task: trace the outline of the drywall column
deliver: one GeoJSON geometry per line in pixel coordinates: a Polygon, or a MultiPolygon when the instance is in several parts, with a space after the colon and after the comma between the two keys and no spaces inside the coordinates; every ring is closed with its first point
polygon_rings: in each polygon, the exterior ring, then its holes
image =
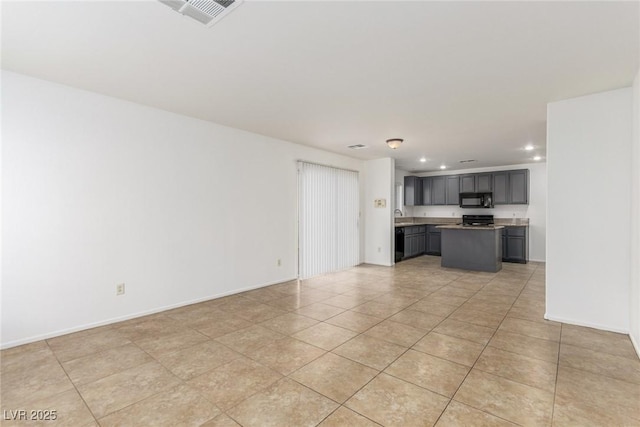
{"type": "Polygon", "coordinates": [[[632,93],[631,87],[552,103],[547,108],[547,263],[546,318],[553,320],[621,332],[629,332],[630,235],[631,219],[631,163],[632,93]]]}
{"type": "Polygon", "coordinates": [[[365,263],[389,266],[394,264],[393,225],[395,170],[395,163],[393,158],[383,158],[365,162],[365,233],[366,237],[365,248],[365,263]],[[384,206],[375,205],[376,201],[383,201],[384,206]]]}
{"type": "Polygon", "coordinates": [[[640,356],[640,69],[634,78],[633,91],[633,118],[632,141],[632,164],[631,168],[632,172],[631,197],[632,208],[631,215],[631,256],[630,311],[630,336],[632,341],[639,356],[640,356]]]}

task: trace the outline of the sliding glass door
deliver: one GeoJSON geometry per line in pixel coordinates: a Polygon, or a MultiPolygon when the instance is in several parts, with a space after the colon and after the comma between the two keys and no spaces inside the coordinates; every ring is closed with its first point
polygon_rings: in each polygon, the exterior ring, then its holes
{"type": "Polygon", "coordinates": [[[302,279],[359,265],[359,195],[358,172],[298,161],[299,199],[298,217],[299,221],[299,275],[302,279]]]}

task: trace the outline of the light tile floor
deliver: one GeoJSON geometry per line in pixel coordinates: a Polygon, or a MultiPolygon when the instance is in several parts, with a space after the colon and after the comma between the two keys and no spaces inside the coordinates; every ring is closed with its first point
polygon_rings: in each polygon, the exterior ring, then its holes
{"type": "Polygon", "coordinates": [[[543,320],[544,308],[544,264],[504,264],[501,272],[494,274],[442,269],[439,258],[426,256],[400,263],[394,268],[366,266],[299,282],[289,282],[1,351],[1,387],[2,425],[28,426],[34,423],[8,420],[23,410],[56,411],[57,420],[40,425],[101,426],[270,426],[321,426],[427,425],[448,426],[504,425],[567,426],[640,426],[640,362],[627,336],[543,320]]]}

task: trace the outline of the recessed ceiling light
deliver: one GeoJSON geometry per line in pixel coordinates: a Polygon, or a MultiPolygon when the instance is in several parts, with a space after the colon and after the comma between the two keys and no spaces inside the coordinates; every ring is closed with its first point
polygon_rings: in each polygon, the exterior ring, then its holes
{"type": "Polygon", "coordinates": [[[419,161],[423,163],[427,161],[428,160],[424,157],[420,158],[419,161]]]}
{"type": "Polygon", "coordinates": [[[532,159],[535,161],[537,161],[541,160],[541,156],[536,156],[532,159]]]}
{"type": "Polygon", "coordinates": [[[525,145],[525,150],[530,151],[534,149],[534,146],[530,144],[529,143],[526,147],[525,145]]]}
{"type": "Polygon", "coordinates": [[[446,165],[441,165],[440,168],[441,169],[443,170],[446,169],[446,165]]]}

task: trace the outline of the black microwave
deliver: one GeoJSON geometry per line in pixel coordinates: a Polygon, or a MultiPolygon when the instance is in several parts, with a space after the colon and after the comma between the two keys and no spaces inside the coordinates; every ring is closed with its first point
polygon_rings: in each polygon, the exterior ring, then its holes
{"type": "Polygon", "coordinates": [[[460,193],[459,197],[460,207],[463,208],[494,208],[492,193],[460,193]]]}

